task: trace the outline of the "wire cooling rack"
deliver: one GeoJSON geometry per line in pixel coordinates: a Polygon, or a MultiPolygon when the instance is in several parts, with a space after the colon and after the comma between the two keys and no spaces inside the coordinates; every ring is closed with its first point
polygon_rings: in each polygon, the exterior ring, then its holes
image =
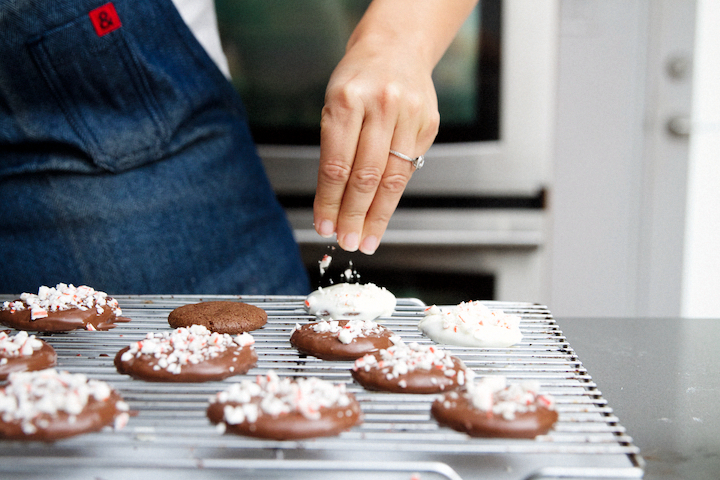
{"type": "MultiPolygon", "coordinates": [[[[438,425],[429,415],[430,405],[437,396],[369,392],[352,381],[349,362],[333,362],[300,355],[288,342],[294,324],[314,320],[303,310],[303,296],[116,296],[125,315],[133,320],[107,332],[76,331],[60,334],[38,334],[58,351],[58,368],[109,382],[137,413],[122,431],[105,430],[49,444],[0,441],[0,473],[17,478],[85,478],[105,480],[135,478],[326,478],[429,479],[640,478],[643,474],[643,459],[546,307],[527,303],[486,302],[491,307],[521,316],[522,343],[509,348],[444,347],[479,375],[505,375],[510,381],[539,380],[542,391],[555,397],[560,420],[549,434],[532,440],[477,439],[438,425]],[[209,300],[236,300],[254,304],[268,311],[268,323],[254,333],[259,364],[247,373],[248,377],[274,370],[281,376],[310,377],[345,383],[361,404],[365,423],[337,436],[299,441],[267,441],[219,433],[204,415],[210,397],[246,376],[199,384],[142,382],[117,373],[112,363],[116,352],[149,332],[170,329],[166,317],[176,306],[209,300]]],[[[379,321],[409,342],[433,343],[416,329],[426,305],[415,299],[399,299],[394,314],[379,321]]]]}

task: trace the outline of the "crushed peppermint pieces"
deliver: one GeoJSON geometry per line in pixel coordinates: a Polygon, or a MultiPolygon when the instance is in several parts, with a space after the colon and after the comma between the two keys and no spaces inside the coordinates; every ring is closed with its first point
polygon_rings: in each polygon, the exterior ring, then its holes
{"type": "Polygon", "coordinates": [[[1,309],[12,313],[29,309],[31,313],[31,320],[36,320],[48,317],[50,312],[69,310],[75,308],[85,311],[95,309],[98,315],[102,314],[105,308],[110,308],[116,316],[123,315],[116,299],[107,296],[106,292],[97,291],[87,286],[77,286],[61,283],[53,287],[41,286],[37,294],[25,293],[21,294],[20,300],[3,302],[1,309]]]}
{"type": "Polygon", "coordinates": [[[245,422],[252,423],[256,422],[259,416],[264,414],[276,417],[283,414],[298,412],[306,418],[313,420],[320,419],[322,408],[343,407],[349,407],[352,401],[346,390],[345,384],[335,384],[315,377],[292,379],[288,377],[279,378],[275,372],[271,370],[265,375],[258,375],[254,381],[248,380],[232,384],[227,390],[217,393],[209,402],[225,404],[230,402],[238,405],[225,405],[223,411],[225,424],[235,425],[245,422]]]}
{"type": "MultiPolygon", "coordinates": [[[[112,396],[112,389],[107,383],[96,380],[88,380],[84,374],[73,374],[53,369],[31,372],[17,372],[9,374],[9,382],[0,392],[0,418],[4,422],[20,422],[22,431],[27,435],[32,435],[42,428],[47,428],[46,421],[39,418],[43,415],[55,416],[62,412],[73,418],[81,414],[90,401],[94,400],[102,402],[106,401],[112,396]]],[[[121,413],[115,419],[116,426],[121,427],[127,422],[129,407],[124,401],[117,401],[114,408],[121,413]]]]}
{"type": "Polygon", "coordinates": [[[493,310],[484,305],[479,301],[471,301],[469,302],[462,302],[456,306],[451,308],[441,308],[435,305],[425,308],[425,316],[436,315],[441,315],[443,319],[443,324],[444,328],[449,329],[458,326],[478,327],[487,326],[495,326],[510,329],[519,328],[520,316],[507,314],[501,310],[493,310]]]}
{"type": "Polygon", "coordinates": [[[22,356],[30,356],[36,351],[41,349],[43,345],[42,341],[37,339],[35,335],[30,335],[25,331],[20,331],[12,337],[4,331],[0,331],[0,365],[7,363],[7,358],[16,358],[22,356]]]}
{"type": "Polygon", "coordinates": [[[255,343],[254,337],[246,332],[235,336],[213,332],[201,325],[193,325],[191,326],[178,328],[170,332],[153,333],[149,332],[143,340],[131,344],[128,350],[122,354],[121,361],[125,362],[143,355],[148,355],[157,359],[153,369],[158,370],[164,369],[173,374],[179,374],[184,366],[190,364],[196,364],[214,358],[231,348],[251,346],[255,343]]]}
{"type": "Polygon", "coordinates": [[[366,355],[356,360],[352,370],[368,370],[375,369],[380,369],[389,381],[416,370],[441,370],[448,377],[457,377],[457,385],[464,385],[467,377],[472,377],[472,371],[456,370],[453,358],[448,352],[433,345],[421,345],[415,342],[405,344],[399,336],[394,336],[390,339],[395,344],[387,349],[381,349],[378,353],[379,357],[373,354],[366,355]]]}
{"type": "MultiPolygon", "coordinates": [[[[317,333],[331,333],[335,335],[342,344],[349,344],[354,339],[358,337],[366,337],[371,334],[379,334],[386,330],[384,327],[371,320],[348,320],[343,326],[336,320],[321,320],[311,325],[312,329],[317,333]]],[[[299,330],[302,326],[297,323],[294,330],[299,330]]]]}
{"type": "Polygon", "coordinates": [[[318,261],[319,265],[320,277],[323,277],[326,271],[329,267],[332,261],[332,256],[326,254],[323,257],[320,261],[318,261]]]}
{"type": "Polygon", "coordinates": [[[507,420],[514,420],[516,413],[534,412],[539,407],[544,407],[550,410],[554,410],[555,401],[551,396],[539,394],[540,382],[532,381],[509,384],[504,376],[488,376],[466,386],[467,393],[474,407],[484,412],[491,412],[502,417],[507,420]]]}

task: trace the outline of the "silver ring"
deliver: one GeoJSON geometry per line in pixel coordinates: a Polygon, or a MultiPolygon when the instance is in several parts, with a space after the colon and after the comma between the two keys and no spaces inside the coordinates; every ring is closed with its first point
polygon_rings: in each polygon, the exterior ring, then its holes
{"type": "Polygon", "coordinates": [[[390,149],[389,153],[396,156],[400,158],[411,162],[416,169],[421,169],[424,164],[424,157],[423,155],[413,158],[399,152],[390,149]]]}

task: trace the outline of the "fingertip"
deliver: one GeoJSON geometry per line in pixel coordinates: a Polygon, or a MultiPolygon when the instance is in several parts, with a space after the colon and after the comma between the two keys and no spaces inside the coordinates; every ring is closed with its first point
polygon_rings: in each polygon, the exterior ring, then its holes
{"type": "Polygon", "coordinates": [[[370,235],[363,240],[359,248],[361,252],[367,255],[373,255],[377,249],[379,242],[376,236],[370,235]]]}
{"type": "Polygon", "coordinates": [[[321,221],[317,226],[316,230],[319,235],[324,238],[328,238],[332,237],[335,232],[335,227],[332,221],[326,219],[321,221]]]}
{"type": "Polygon", "coordinates": [[[357,233],[348,233],[343,237],[338,239],[338,243],[341,248],[349,252],[353,252],[358,250],[359,244],[359,237],[357,233]]]}

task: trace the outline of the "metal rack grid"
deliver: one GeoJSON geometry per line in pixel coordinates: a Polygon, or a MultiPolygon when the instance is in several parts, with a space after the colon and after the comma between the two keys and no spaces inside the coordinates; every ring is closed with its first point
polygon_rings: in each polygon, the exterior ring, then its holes
{"type": "MultiPolygon", "coordinates": [[[[476,439],[437,425],[429,414],[430,405],[437,396],[368,392],[351,380],[349,362],[332,362],[299,355],[287,341],[295,324],[313,320],[303,311],[303,297],[255,296],[116,296],[124,313],[133,320],[107,332],[74,331],[62,334],[40,334],[58,351],[58,368],[110,382],[137,413],[122,431],[105,430],[49,444],[0,441],[0,471],[28,478],[46,478],[50,471],[54,478],[126,478],[130,474],[152,474],[152,478],[235,478],[240,473],[257,478],[364,478],[371,474],[377,478],[439,478],[462,479],[503,478],[640,478],[643,474],[640,452],[622,427],[546,307],[527,303],[487,302],[491,306],[521,316],[522,343],[507,349],[487,349],[444,346],[479,375],[503,374],[511,380],[538,379],[544,392],[555,397],[560,418],[553,431],[534,440],[476,439]],[[183,304],[220,299],[240,300],[260,306],[268,312],[268,324],[254,333],[259,362],[247,375],[255,376],[272,369],[282,376],[316,376],[336,382],[345,382],[363,407],[364,423],[336,437],[279,442],[219,434],[204,416],[209,398],[243,376],[203,384],[142,382],[117,373],[113,365],[115,352],[149,332],[169,329],[166,318],[171,310],[183,304]]],[[[399,299],[395,314],[379,321],[409,342],[432,343],[416,327],[426,305],[415,299],[399,299]]]]}

